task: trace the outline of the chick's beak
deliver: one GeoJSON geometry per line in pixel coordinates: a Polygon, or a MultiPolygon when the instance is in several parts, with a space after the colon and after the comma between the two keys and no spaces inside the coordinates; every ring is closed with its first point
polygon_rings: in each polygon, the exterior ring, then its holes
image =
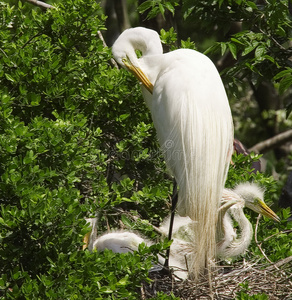
{"type": "Polygon", "coordinates": [[[134,66],[128,58],[124,58],[122,61],[129,71],[133,73],[138,80],[142,83],[151,94],[153,93],[153,86],[149,79],[147,77],[142,70],[138,67],[134,66]]]}
{"type": "Polygon", "coordinates": [[[280,218],[276,215],[276,213],[267,206],[265,202],[260,199],[258,199],[258,203],[260,208],[260,212],[261,214],[274,220],[275,221],[280,222],[280,218]]]}
{"type": "Polygon", "coordinates": [[[88,247],[89,243],[89,242],[91,231],[87,233],[86,234],[83,239],[83,245],[82,250],[84,250],[88,247]]]}

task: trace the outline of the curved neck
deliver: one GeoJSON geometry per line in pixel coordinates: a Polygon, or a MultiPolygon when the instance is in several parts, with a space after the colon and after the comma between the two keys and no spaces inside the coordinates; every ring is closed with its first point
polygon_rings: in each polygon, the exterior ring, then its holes
{"type": "Polygon", "coordinates": [[[226,256],[236,256],[242,254],[248,247],[250,243],[252,238],[253,230],[251,223],[248,220],[244,214],[243,209],[240,207],[234,207],[230,208],[230,215],[238,222],[238,223],[240,230],[239,238],[234,239],[230,244],[228,247],[225,252],[226,256]]]}

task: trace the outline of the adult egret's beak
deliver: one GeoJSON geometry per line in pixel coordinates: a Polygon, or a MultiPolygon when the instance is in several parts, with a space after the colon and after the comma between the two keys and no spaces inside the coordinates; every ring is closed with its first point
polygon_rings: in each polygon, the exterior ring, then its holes
{"type": "Polygon", "coordinates": [[[280,222],[280,218],[277,216],[275,212],[274,212],[268,207],[264,201],[258,198],[257,197],[256,202],[257,204],[261,214],[274,220],[275,221],[280,222]]]}
{"type": "Polygon", "coordinates": [[[134,66],[128,58],[125,58],[122,60],[124,64],[128,69],[129,71],[133,73],[138,80],[142,83],[151,94],[153,93],[153,86],[152,84],[147,77],[139,67],[134,66]]]}

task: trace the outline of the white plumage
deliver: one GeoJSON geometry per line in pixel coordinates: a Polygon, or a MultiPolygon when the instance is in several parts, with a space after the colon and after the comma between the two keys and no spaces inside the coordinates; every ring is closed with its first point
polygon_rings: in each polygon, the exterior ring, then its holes
{"type": "Polygon", "coordinates": [[[113,45],[112,52],[118,63],[133,73],[142,83],[142,91],[146,103],[151,112],[160,145],[169,169],[174,176],[179,187],[177,212],[182,216],[188,216],[195,221],[194,230],[196,238],[194,242],[195,250],[190,270],[195,279],[214,256],[216,245],[215,241],[218,210],[232,152],[233,134],[233,127],[231,113],[227,97],[219,74],[211,60],[204,55],[194,50],[182,49],[163,54],[160,40],[157,32],[144,28],[139,27],[124,31],[113,45]],[[137,58],[135,50],[139,50],[143,53],[141,58],[137,58]]]}
{"type": "Polygon", "coordinates": [[[96,239],[96,240],[93,244],[93,249],[97,249],[99,251],[103,251],[107,249],[111,250],[116,253],[124,253],[131,252],[139,250],[138,249],[139,244],[143,243],[148,244],[146,240],[142,239],[141,237],[136,234],[132,232],[122,231],[118,232],[113,232],[105,234],[96,239]]]}
{"type": "MultiPolygon", "coordinates": [[[[220,225],[217,233],[216,256],[222,258],[232,258],[244,253],[247,249],[252,239],[253,229],[251,224],[244,214],[243,208],[246,207],[256,212],[271,218],[275,221],[279,221],[279,217],[264,203],[264,191],[258,184],[246,182],[247,183],[241,183],[233,189],[224,189],[221,201],[221,207],[219,217],[219,221],[220,225]],[[240,231],[238,234],[233,226],[233,220],[237,222],[240,231]]],[[[173,230],[173,237],[187,242],[191,242],[194,232],[191,225],[193,221],[190,218],[186,217],[175,216],[175,220],[173,230]]],[[[169,218],[167,218],[160,227],[161,232],[167,235],[167,229],[169,225],[169,218]]]]}
{"type": "MultiPolygon", "coordinates": [[[[115,253],[124,253],[138,251],[139,244],[144,243],[148,246],[154,244],[148,240],[143,238],[136,233],[131,232],[127,231],[112,231],[114,232],[107,233],[99,237],[94,241],[93,246],[93,250],[102,251],[106,249],[112,250],[115,253]]],[[[189,243],[184,241],[175,239],[172,244],[169,263],[171,268],[172,267],[175,275],[180,278],[186,279],[188,274],[186,264],[186,259],[191,252],[192,248],[189,243]]],[[[159,262],[162,266],[164,259],[159,255],[159,262]]]]}
{"type": "MultiPolygon", "coordinates": [[[[217,233],[217,240],[216,249],[217,257],[225,259],[237,256],[244,253],[248,247],[251,241],[253,232],[252,226],[243,213],[243,208],[245,206],[274,220],[279,222],[279,217],[264,203],[264,190],[256,184],[247,182],[240,184],[232,190],[230,189],[224,189],[219,212],[219,220],[221,231],[217,233]],[[233,227],[233,220],[237,221],[240,232],[239,235],[233,227]]],[[[193,226],[194,221],[187,217],[183,217],[176,215],[173,230],[173,241],[171,245],[169,263],[177,277],[184,279],[188,277],[188,270],[190,266],[194,249],[193,240],[194,233],[193,226]]],[[[140,236],[136,233],[125,231],[114,231],[97,237],[96,218],[87,219],[93,230],[89,233],[88,248],[90,251],[94,250],[103,251],[107,249],[111,250],[116,253],[123,253],[137,251],[140,243],[144,243],[149,246],[154,243],[140,236]]],[[[159,228],[161,233],[167,236],[169,224],[169,218],[167,218],[159,228]]],[[[163,265],[163,258],[159,255],[159,262],[163,265]]]]}

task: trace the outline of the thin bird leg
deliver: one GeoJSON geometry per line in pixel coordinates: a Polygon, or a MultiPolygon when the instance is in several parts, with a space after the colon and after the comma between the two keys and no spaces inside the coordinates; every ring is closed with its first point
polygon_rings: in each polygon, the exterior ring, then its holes
{"type": "MultiPolygon", "coordinates": [[[[174,178],[173,192],[171,202],[171,212],[170,223],[169,227],[168,240],[171,240],[172,236],[173,224],[174,223],[175,211],[178,199],[177,184],[175,179],[174,178]]],[[[169,246],[166,253],[166,257],[164,265],[165,269],[169,269],[169,260],[170,252],[170,248],[169,246]]]]}

